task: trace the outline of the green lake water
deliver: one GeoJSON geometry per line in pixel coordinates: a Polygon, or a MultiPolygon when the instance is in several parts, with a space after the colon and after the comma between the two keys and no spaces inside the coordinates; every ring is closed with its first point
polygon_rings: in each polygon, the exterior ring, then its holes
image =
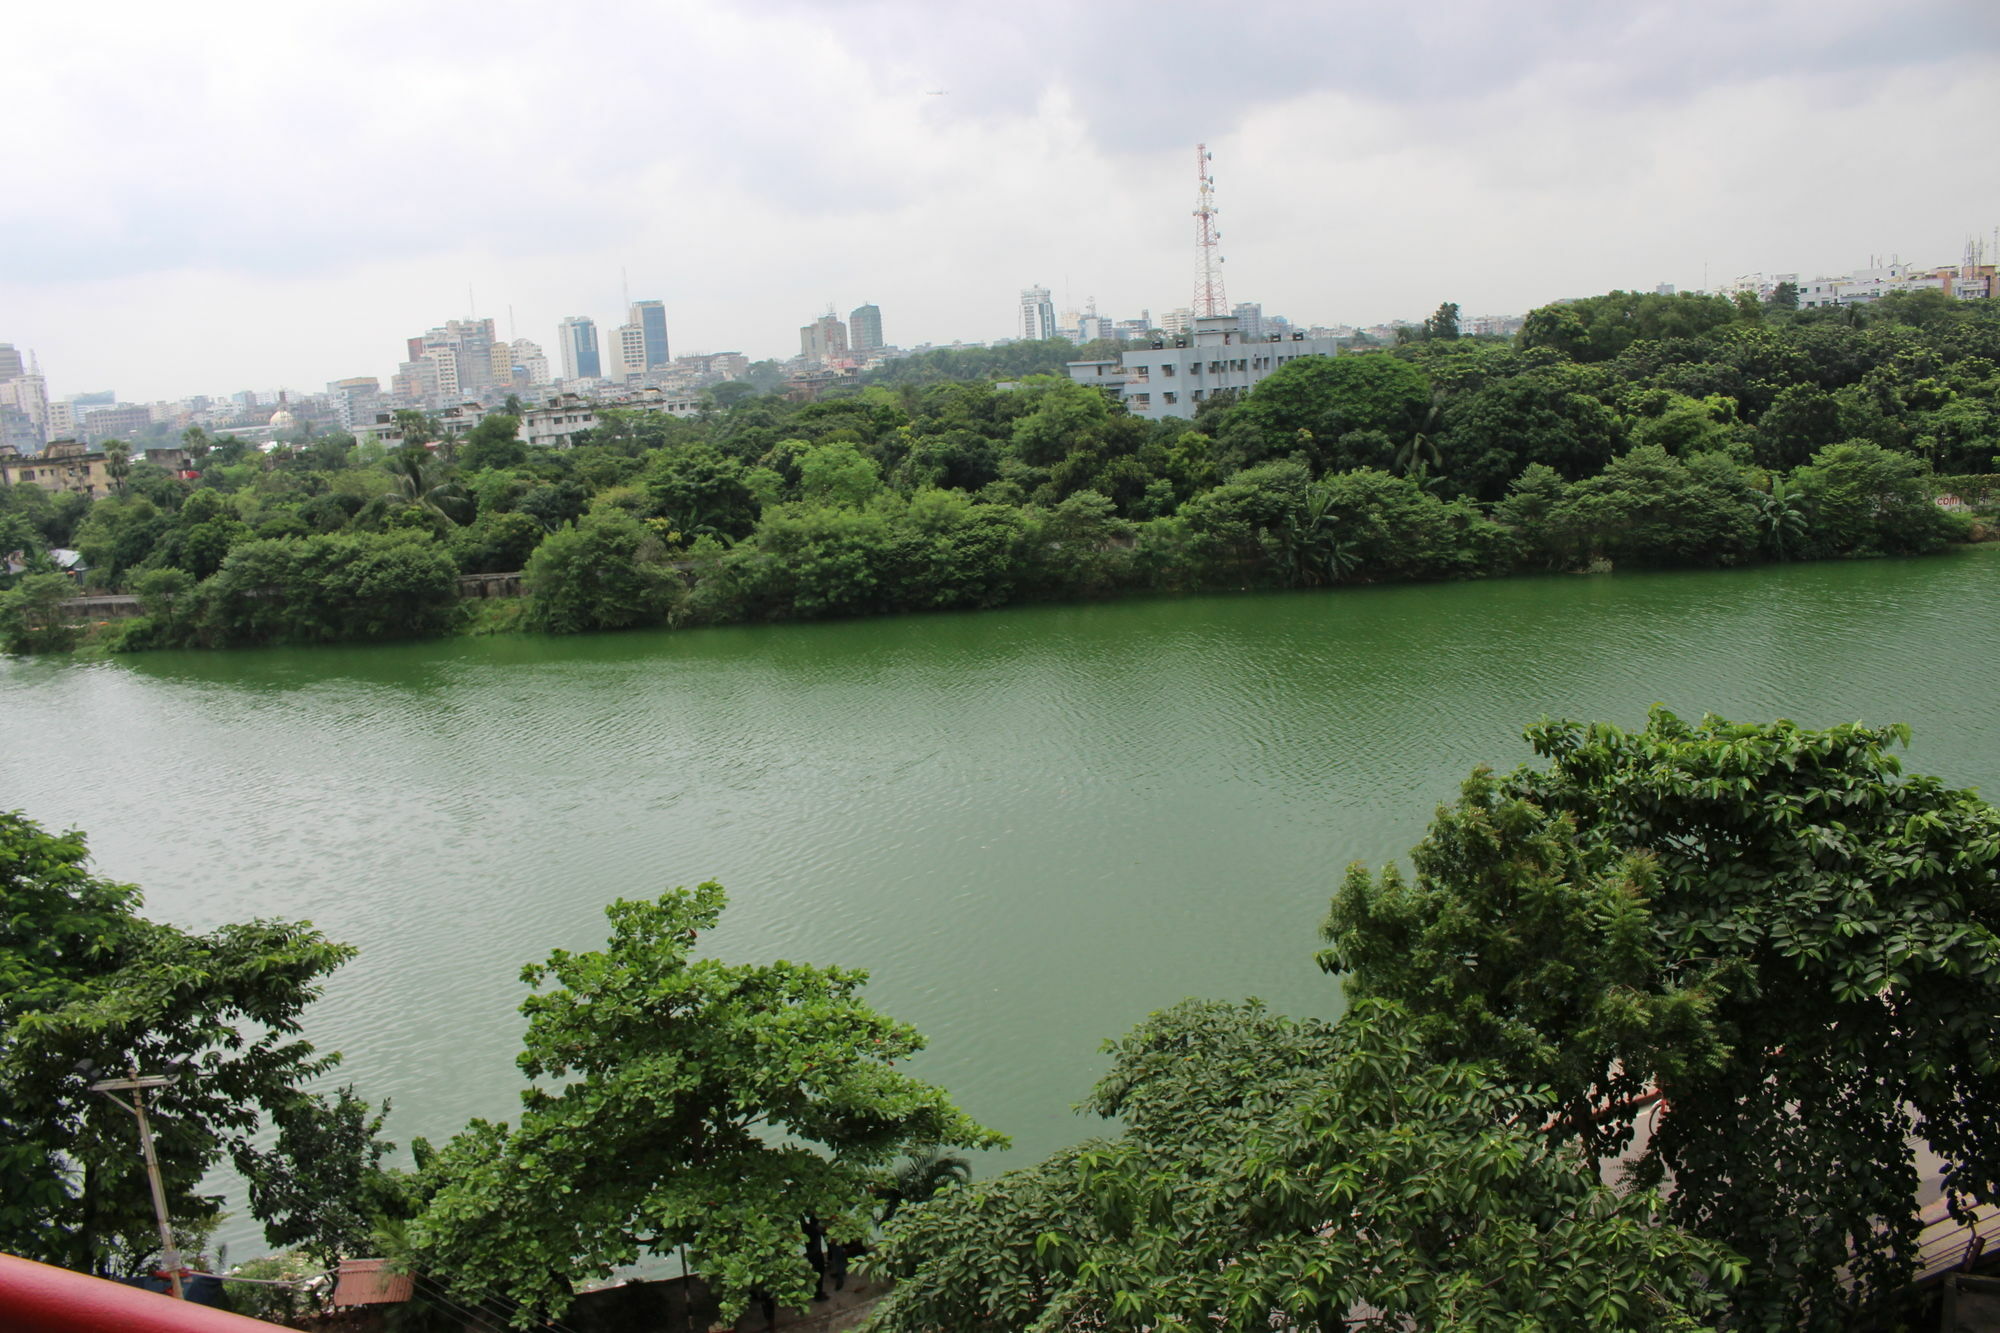
{"type": "MultiPolygon", "coordinates": [[[[551,950],[600,944],[607,901],[717,878],[733,901],[708,949],[734,959],[792,958],[868,968],[872,1001],[930,1036],[916,1067],[1035,1157],[1091,1131],[1071,1110],[1101,1068],[1100,1042],[1184,995],[1259,996],[1290,1012],[1332,1014],[1339,988],[1312,965],[1317,925],[1345,864],[1401,857],[1470,767],[1524,762],[1523,724],[1547,714],[1639,725],[1649,704],[1747,719],[1908,721],[1916,731],[1909,767],[2000,791],[2000,554],[1987,549],[1935,559],[1128,602],[780,627],[132,657],[93,665],[0,660],[0,801],[50,826],[85,828],[101,872],[143,885],[149,914],[196,928],[256,915],[303,917],[362,950],[309,1017],[309,1036],[347,1057],[342,1078],[394,1103],[391,1137],[446,1137],[473,1115],[510,1118],[517,1106],[520,967],[551,950]]],[[[239,1255],[261,1249],[252,1226],[225,1229],[239,1255]]]]}

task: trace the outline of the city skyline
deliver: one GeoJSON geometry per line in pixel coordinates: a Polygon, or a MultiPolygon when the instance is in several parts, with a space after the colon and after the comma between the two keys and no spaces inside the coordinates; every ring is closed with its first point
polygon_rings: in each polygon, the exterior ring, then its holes
{"type": "Polygon", "coordinates": [[[892,315],[897,345],[995,340],[1013,334],[1023,288],[1046,284],[1056,309],[1174,310],[1192,299],[1193,143],[1211,147],[1230,292],[1300,319],[1361,324],[1421,316],[1443,300],[1495,314],[1612,288],[1713,287],[1747,271],[1845,272],[1877,255],[1944,264],[2000,220],[1965,134],[2000,108],[2000,18],[1986,5],[1932,1],[1885,15],[1861,4],[1599,8],[1554,2],[1494,12],[1460,3],[1404,15],[1342,5],[1307,14],[1246,12],[1219,27],[1170,2],[1135,29],[1114,16],[1030,3],[1002,25],[888,2],[743,13],[685,4],[614,16],[554,14],[495,25],[486,9],[446,4],[413,16],[365,0],[330,16],[260,10],[199,25],[141,6],[23,16],[15,40],[48,58],[23,63],[5,95],[15,123],[9,178],[33,184],[0,208],[0,338],[37,354],[58,393],[109,387],[139,401],[245,385],[315,388],[352,375],[391,376],[397,339],[450,318],[493,318],[497,337],[555,348],[561,319],[585,311],[608,336],[636,291],[661,300],[677,347],[783,358],[826,291],[864,292],[892,315]],[[481,107],[480,132],[413,166],[402,148],[409,125],[460,102],[481,107]],[[796,126],[827,106],[839,128],[811,155],[796,152],[796,126]],[[648,79],[644,65],[672,32],[677,78],[648,79]],[[703,125],[703,133],[628,138],[623,125],[703,125]],[[1195,78],[1210,94],[1159,98],[1195,78]]]}

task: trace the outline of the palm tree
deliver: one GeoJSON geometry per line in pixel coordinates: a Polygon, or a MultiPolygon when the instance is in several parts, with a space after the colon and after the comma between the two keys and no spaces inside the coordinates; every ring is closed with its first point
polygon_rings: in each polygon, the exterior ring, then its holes
{"type": "Polygon", "coordinates": [[[1398,452],[1394,464],[1397,471],[1406,476],[1422,472],[1429,476],[1431,468],[1442,472],[1442,457],[1432,437],[1441,419],[1444,400],[1442,393],[1434,393],[1422,423],[1398,452]]]}
{"type": "Polygon", "coordinates": [[[1331,485],[1322,482],[1307,486],[1303,506],[1286,514],[1274,534],[1278,557],[1288,583],[1310,586],[1340,582],[1355,566],[1357,559],[1354,543],[1340,540],[1337,518],[1332,509],[1333,493],[1331,485]]]}
{"type": "Polygon", "coordinates": [[[469,500],[455,479],[448,476],[422,447],[398,449],[383,461],[392,478],[395,487],[386,498],[401,501],[440,516],[452,523],[461,525],[469,521],[469,500]]]}
{"type": "Polygon", "coordinates": [[[971,1178],[971,1165],[965,1158],[945,1152],[933,1146],[911,1150],[903,1161],[893,1168],[890,1183],[884,1191],[886,1201],[881,1221],[887,1222],[904,1203],[921,1203],[931,1198],[947,1185],[968,1183],[971,1178]]]}
{"type": "Polygon", "coordinates": [[[105,472],[115,493],[122,496],[125,492],[125,483],[131,472],[130,447],[122,442],[114,441],[104,445],[105,472]]]}
{"type": "Polygon", "coordinates": [[[1766,548],[1776,560],[1785,561],[1791,558],[1793,544],[1804,535],[1808,527],[1807,517],[1797,497],[1782,478],[1773,478],[1770,491],[1757,497],[1759,508],[1759,523],[1766,548]]]}

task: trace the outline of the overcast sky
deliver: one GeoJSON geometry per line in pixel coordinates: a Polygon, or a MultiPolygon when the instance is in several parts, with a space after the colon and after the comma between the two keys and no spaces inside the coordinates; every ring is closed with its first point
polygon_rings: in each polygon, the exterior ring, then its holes
{"type": "Polygon", "coordinates": [[[405,337],[473,309],[552,351],[563,315],[621,322],[621,290],[666,301],[673,350],[794,355],[801,322],[874,301],[895,344],[1008,337],[1024,285],[1120,319],[1191,303],[1195,142],[1213,150],[1229,296],[1302,321],[1374,323],[1458,301],[1466,313],[1518,313],[1551,298],[1669,282],[1691,289],[1753,271],[1843,272],[1877,255],[1943,264],[2000,223],[1992,134],[2000,107],[2000,6],[1992,0],[1762,3],[1173,3],[630,3],[119,3],[33,5],[9,14],[0,184],[0,341],[38,352],[54,396],[108,387],[130,401],[283,386],[313,392],[335,377],[392,374],[405,337]]]}

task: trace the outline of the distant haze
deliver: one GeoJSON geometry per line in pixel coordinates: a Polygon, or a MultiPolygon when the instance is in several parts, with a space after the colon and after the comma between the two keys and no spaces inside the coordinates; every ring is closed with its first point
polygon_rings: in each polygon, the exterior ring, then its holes
{"type": "Polygon", "coordinates": [[[1517,313],[1551,298],[1669,282],[1688,290],[1754,271],[1844,272],[1876,255],[1945,264],[2000,222],[1990,136],[2000,104],[2000,7],[1987,0],[1879,5],[1811,3],[1306,5],[821,3],[532,6],[516,3],[257,5],[36,5],[10,15],[0,202],[0,341],[37,351],[55,396],[111,385],[128,401],[281,386],[318,391],[329,378],[392,373],[404,338],[469,309],[550,350],[563,315],[621,321],[623,293],[665,300],[674,350],[789,357],[812,316],[876,302],[891,344],[1011,336],[1022,286],[1047,285],[1057,305],[1124,318],[1190,304],[1195,141],[1213,148],[1229,296],[1302,321],[1371,323],[1458,302],[1466,314],[1517,313]]]}

